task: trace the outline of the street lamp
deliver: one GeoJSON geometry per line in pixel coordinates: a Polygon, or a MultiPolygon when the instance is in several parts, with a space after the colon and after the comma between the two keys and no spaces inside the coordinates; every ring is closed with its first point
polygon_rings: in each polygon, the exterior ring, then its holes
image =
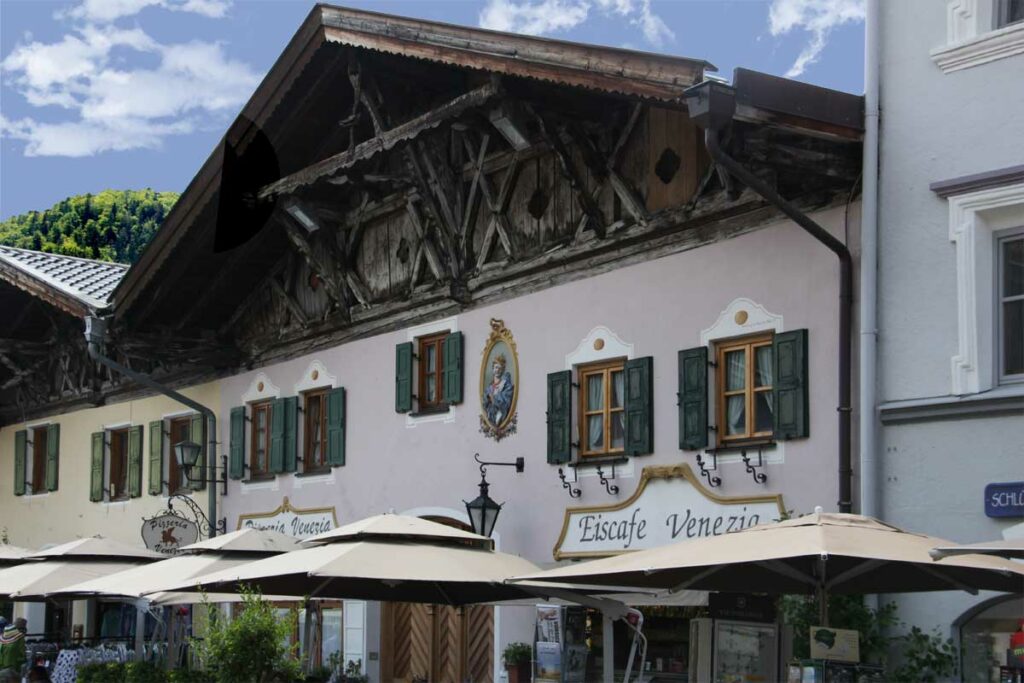
{"type": "Polygon", "coordinates": [[[227,456],[221,456],[221,468],[211,467],[213,478],[208,480],[201,472],[193,478],[192,471],[196,465],[202,449],[200,444],[190,441],[182,441],[174,446],[175,457],[179,466],[184,470],[186,478],[190,483],[200,483],[221,484],[223,496],[227,494],[227,456]],[[220,475],[216,473],[220,468],[220,475]]]}
{"type": "Polygon", "coordinates": [[[524,458],[519,457],[513,462],[485,462],[480,460],[479,454],[475,454],[474,458],[480,467],[481,479],[479,486],[479,496],[469,502],[464,501],[473,531],[480,535],[490,538],[493,532],[498,516],[503,505],[495,502],[488,494],[490,486],[486,480],[486,466],[512,466],[516,468],[516,473],[524,472],[524,458]]]}

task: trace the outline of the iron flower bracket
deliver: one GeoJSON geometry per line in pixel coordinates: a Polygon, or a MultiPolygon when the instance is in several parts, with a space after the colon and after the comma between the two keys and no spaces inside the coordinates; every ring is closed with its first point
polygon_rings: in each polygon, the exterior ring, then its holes
{"type": "Polygon", "coordinates": [[[713,461],[711,468],[706,467],[705,461],[700,453],[696,453],[696,460],[700,470],[700,474],[706,478],[710,488],[715,488],[721,485],[722,481],[720,477],[711,475],[712,470],[717,471],[717,454],[712,452],[709,454],[713,461]]]}
{"type": "Polygon", "coordinates": [[[571,499],[581,498],[582,493],[579,488],[573,488],[572,484],[578,483],[578,475],[574,468],[574,479],[571,483],[567,479],[563,468],[558,468],[558,474],[564,489],[567,489],[571,499]]]}
{"type": "MultiPolygon", "coordinates": [[[[596,466],[596,472],[600,481],[604,486],[608,495],[617,495],[619,491],[619,487],[616,485],[610,484],[609,478],[605,477],[601,466],[596,466]]],[[[615,465],[613,462],[612,467],[611,479],[615,479],[615,465]]]]}
{"type": "Polygon", "coordinates": [[[757,460],[757,464],[752,464],[751,459],[747,454],[746,448],[741,451],[741,456],[746,468],[746,472],[752,475],[755,482],[759,484],[764,484],[767,480],[767,476],[765,473],[756,471],[764,466],[762,448],[758,447],[757,451],[758,455],[757,460]]]}

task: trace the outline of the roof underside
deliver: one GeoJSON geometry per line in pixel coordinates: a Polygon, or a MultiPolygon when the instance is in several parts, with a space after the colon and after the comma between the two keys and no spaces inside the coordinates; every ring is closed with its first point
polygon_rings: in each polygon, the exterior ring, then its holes
{"type": "Polygon", "coordinates": [[[0,278],[72,314],[80,314],[87,310],[95,311],[105,308],[112,293],[128,269],[126,265],[41,252],[5,246],[0,246],[0,278]]]}

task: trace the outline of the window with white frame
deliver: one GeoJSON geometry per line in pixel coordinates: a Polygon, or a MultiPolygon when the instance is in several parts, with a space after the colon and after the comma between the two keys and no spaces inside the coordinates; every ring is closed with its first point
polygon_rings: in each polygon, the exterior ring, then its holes
{"type": "Polygon", "coordinates": [[[1000,237],[997,246],[997,313],[996,311],[999,376],[1001,382],[1013,382],[1024,381],[1024,228],[1000,237]]]}
{"type": "Polygon", "coordinates": [[[997,0],[995,23],[995,28],[1001,28],[1013,24],[1024,21],[1024,0],[997,0]]]}

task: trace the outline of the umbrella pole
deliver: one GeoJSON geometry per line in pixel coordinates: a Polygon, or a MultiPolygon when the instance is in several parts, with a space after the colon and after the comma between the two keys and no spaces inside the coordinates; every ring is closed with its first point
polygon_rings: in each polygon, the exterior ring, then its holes
{"type": "Polygon", "coordinates": [[[828,592],[826,586],[826,556],[820,555],[818,561],[818,585],[816,590],[819,610],[819,626],[828,627],[828,592]]]}

